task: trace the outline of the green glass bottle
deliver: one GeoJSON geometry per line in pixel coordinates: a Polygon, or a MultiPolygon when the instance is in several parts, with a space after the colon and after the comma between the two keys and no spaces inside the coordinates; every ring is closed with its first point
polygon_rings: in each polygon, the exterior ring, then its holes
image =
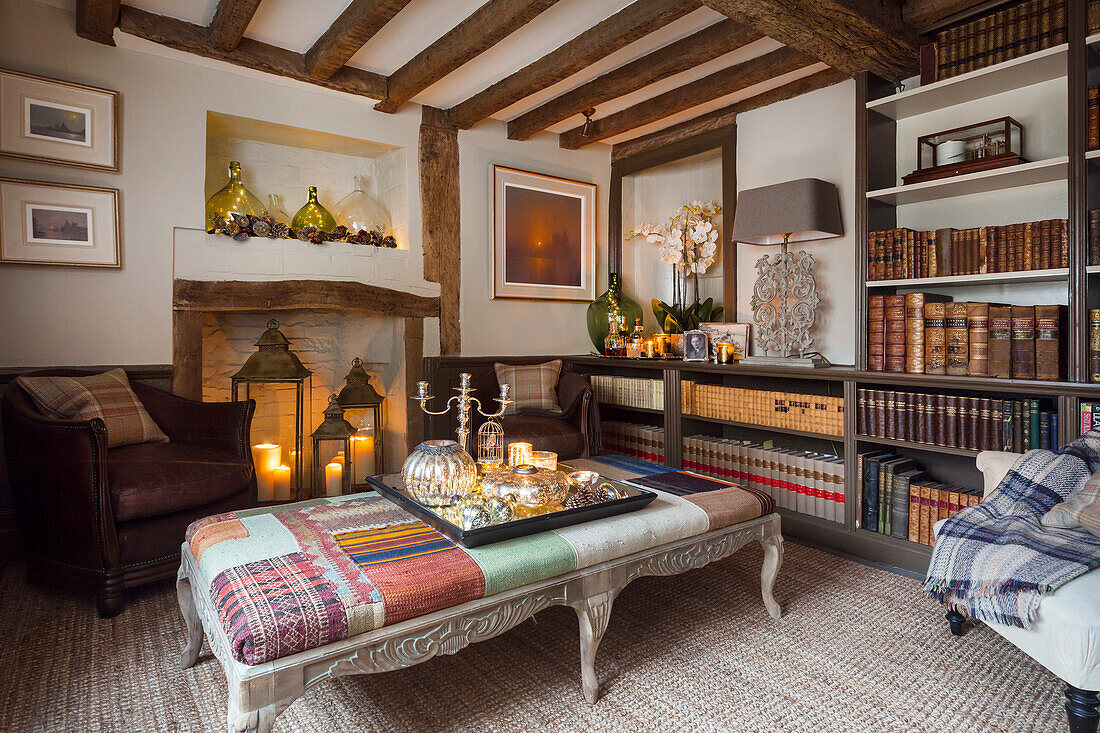
{"type": "Polygon", "coordinates": [[[295,214],[291,225],[295,230],[312,226],[325,233],[330,233],[336,228],[336,222],[332,214],[319,203],[317,197],[317,190],[315,186],[310,186],[307,203],[295,214]]]}
{"type": "Polygon", "coordinates": [[[245,187],[242,180],[240,163],[232,160],[229,165],[229,181],[225,186],[210,197],[206,203],[206,228],[208,233],[214,233],[214,226],[213,219],[217,216],[227,220],[231,214],[253,215],[261,218],[269,215],[260,200],[245,187]]]}
{"type": "Polygon", "coordinates": [[[588,332],[593,345],[598,352],[603,353],[605,346],[605,340],[608,335],[609,316],[625,317],[630,324],[643,316],[641,306],[636,302],[622,293],[621,273],[609,273],[609,285],[607,290],[588,306],[586,317],[588,332]]]}

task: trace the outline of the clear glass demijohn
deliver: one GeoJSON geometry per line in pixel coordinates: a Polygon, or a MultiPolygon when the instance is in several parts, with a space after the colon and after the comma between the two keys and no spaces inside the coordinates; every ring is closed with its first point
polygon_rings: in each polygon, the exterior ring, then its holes
{"type": "Polygon", "coordinates": [[[378,231],[383,237],[392,234],[389,214],[384,207],[368,194],[366,178],[357,174],[354,178],[355,189],[339,200],[333,208],[333,213],[338,223],[346,227],[350,233],[355,234],[362,230],[369,232],[378,231]]]}

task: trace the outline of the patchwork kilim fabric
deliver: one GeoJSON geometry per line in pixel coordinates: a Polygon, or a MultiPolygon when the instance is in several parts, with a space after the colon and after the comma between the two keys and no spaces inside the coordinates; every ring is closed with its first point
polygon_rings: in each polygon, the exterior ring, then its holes
{"type": "Polygon", "coordinates": [[[1020,458],[993,492],[978,505],[959,511],[939,529],[924,587],[926,592],[948,606],[965,611],[974,618],[1030,629],[1043,598],[1065,583],[1100,565],[1100,539],[1084,532],[1041,526],[1040,519],[1054,506],[1075,492],[1100,466],[1100,431],[1093,430],[1057,451],[1031,450],[1020,458]]]}
{"type": "Polygon", "coordinates": [[[317,499],[278,507],[231,512],[205,518],[190,525],[186,538],[199,569],[194,581],[206,587],[238,661],[254,665],[613,559],[759,517],[771,512],[771,504],[740,487],[706,479],[707,489],[682,496],[656,488],[657,498],[643,509],[618,516],[471,549],[463,548],[372,491],[345,497],[317,499]]]}

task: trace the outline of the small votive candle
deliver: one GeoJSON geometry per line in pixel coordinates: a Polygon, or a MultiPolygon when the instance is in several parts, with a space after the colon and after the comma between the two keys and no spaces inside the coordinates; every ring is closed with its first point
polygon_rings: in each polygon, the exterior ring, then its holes
{"type": "Polygon", "coordinates": [[[289,501],[291,498],[291,468],[286,465],[278,465],[273,471],[273,495],[275,501],[289,501]]]}
{"type": "Polygon", "coordinates": [[[653,340],[645,341],[645,349],[647,358],[655,358],[655,346],[653,340]]]}
{"type": "Polygon", "coordinates": [[[717,363],[725,364],[730,361],[731,351],[730,343],[719,343],[716,345],[717,363]]]}
{"type": "Polygon", "coordinates": [[[509,445],[509,456],[508,460],[509,466],[515,467],[516,466],[531,464],[532,447],[532,443],[522,442],[514,442],[509,445]]]}
{"type": "Polygon", "coordinates": [[[539,468],[543,468],[549,470],[557,470],[557,453],[550,451],[532,451],[530,455],[530,463],[539,468]]]}
{"type": "Polygon", "coordinates": [[[340,463],[333,462],[326,465],[325,470],[326,496],[334,497],[342,495],[342,472],[343,468],[340,463]]]}
{"type": "Polygon", "coordinates": [[[479,476],[483,477],[487,475],[491,472],[501,467],[503,462],[499,459],[493,458],[479,458],[476,463],[479,476]]]}

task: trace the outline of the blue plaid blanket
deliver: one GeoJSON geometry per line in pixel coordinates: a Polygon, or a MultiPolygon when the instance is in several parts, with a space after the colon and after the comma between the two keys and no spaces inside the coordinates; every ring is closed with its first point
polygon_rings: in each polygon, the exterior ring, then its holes
{"type": "Polygon", "coordinates": [[[1079,487],[1100,467],[1100,431],[1093,430],[1057,451],[1031,450],[1018,460],[992,494],[977,505],[964,509],[946,521],[938,535],[923,589],[936,599],[975,618],[1028,629],[1033,624],[1042,596],[1100,565],[1100,539],[1083,532],[1041,526],[1040,518],[1079,487]]]}

